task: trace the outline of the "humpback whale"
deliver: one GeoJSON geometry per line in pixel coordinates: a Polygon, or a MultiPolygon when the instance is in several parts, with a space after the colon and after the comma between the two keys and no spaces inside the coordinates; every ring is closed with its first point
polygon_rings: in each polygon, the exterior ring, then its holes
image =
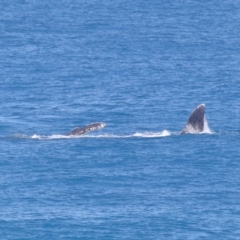
{"type": "Polygon", "coordinates": [[[91,124],[78,128],[80,127],[77,127],[73,130],[63,135],[69,136],[76,135],[82,135],[91,131],[98,130],[104,128],[106,124],[101,122],[96,122],[98,123],[91,123],[91,124]]]}
{"type": "Polygon", "coordinates": [[[192,112],[185,126],[181,132],[180,133],[180,134],[193,133],[198,133],[203,132],[204,128],[205,118],[205,104],[201,104],[195,108],[192,112]]]}

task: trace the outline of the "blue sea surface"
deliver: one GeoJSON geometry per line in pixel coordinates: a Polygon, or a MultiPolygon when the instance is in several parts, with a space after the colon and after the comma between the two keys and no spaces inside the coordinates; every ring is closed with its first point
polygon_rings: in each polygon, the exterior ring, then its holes
{"type": "Polygon", "coordinates": [[[88,1],[66,0],[17,0],[11,1],[1,0],[0,5],[0,103],[0,239],[10,240],[61,239],[200,239],[239,239],[240,233],[240,81],[240,5],[238,1],[227,0],[193,1],[160,1],[92,0],[88,1]],[[201,103],[206,103],[206,117],[210,130],[203,134],[180,134],[192,110],[201,103]],[[64,136],[64,133],[93,122],[105,122],[107,127],[81,136],[64,136]]]}

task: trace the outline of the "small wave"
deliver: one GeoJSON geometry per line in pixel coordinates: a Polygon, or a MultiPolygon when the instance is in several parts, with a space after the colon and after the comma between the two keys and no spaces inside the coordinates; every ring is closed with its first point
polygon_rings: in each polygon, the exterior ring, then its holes
{"type": "Polygon", "coordinates": [[[12,135],[11,135],[7,138],[15,138],[18,139],[16,138],[23,139],[27,139],[30,137],[28,135],[24,134],[14,134],[12,135]]]}
{"type": "Polygon", "coordinates": [[[96,135],[90,134],[92,135],[85,135],[82,137],[89,138],[128,138],[134,136],[132,135],[124,135],[110,134],[106,134],[96,135]]]}
{"type": "Polygon", "coordinates": [[[152,137],[153,138],[170,136],[171,134],[168,130],[164,130],[160,132],[146,132],[140,133],[142,132],[137,132],[133,134],[119,135],[114,134],[110,134],[92,135],[85,135],[81,137],[90,138],[132,138],[137,137],[148,138],[152,137]]]}

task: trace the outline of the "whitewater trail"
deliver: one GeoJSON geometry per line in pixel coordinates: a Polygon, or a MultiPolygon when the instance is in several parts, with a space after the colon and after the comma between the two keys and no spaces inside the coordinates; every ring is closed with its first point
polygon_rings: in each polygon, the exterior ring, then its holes
{"type": "MultiPolygon", "coordinates": [[[[59,134],[55,134],[48,136],[41,135],[35,134],[31,136],[27,137],[31,139],[45,140],[64,139],[69,139],[88,138],[132,138],[136,137],[147,138],[153,138],[166,137],[171,135],[171,134],[168,130],[164,130],[161,132],[145,132],[141,133],[139,132],[132,134],[121,135],[113,134],[92,134],[80,135],[68,136],[59,134]]],[[[23,138],[26,138],[26,135],[22,135],[22,139],[23,138]]],[[[20,138],[21,138],[21,136],[19,134],[18,136],[14,136],[20,138]]]]}

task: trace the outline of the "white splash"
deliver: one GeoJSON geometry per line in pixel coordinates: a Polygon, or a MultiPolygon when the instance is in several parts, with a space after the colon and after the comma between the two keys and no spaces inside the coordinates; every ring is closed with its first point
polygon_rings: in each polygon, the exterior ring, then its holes
{"type": "Polygon", "coordinates": [[[138,133],[138,132],[132,135],[132,136],[137,137],[153,138],[162,137],[166,137],[171,135],[171,134],[168,130],[164,130],[161,132],[150,132],[138,133]]]}
{"type": "Polygon", "coordinates": [[[212,134],[213,133],[209,127],[206,117],[204,115],[204,127],[202,133],[212,134]]]}
{"type": "Polygon", "coordinates": [[[68,135],[55,134],[48,136],[34,134],[34,135],[30,137],[31,139],[46,140],[64,139],[80,138],[85,137],[82,135],[74,135],[66,136],[68,135]]]}
{"type": "Polygon", "coordinates": [[[40,135],[35,134],[30,138],[35,139],[41,139],[43,137],[40,135]]]}

